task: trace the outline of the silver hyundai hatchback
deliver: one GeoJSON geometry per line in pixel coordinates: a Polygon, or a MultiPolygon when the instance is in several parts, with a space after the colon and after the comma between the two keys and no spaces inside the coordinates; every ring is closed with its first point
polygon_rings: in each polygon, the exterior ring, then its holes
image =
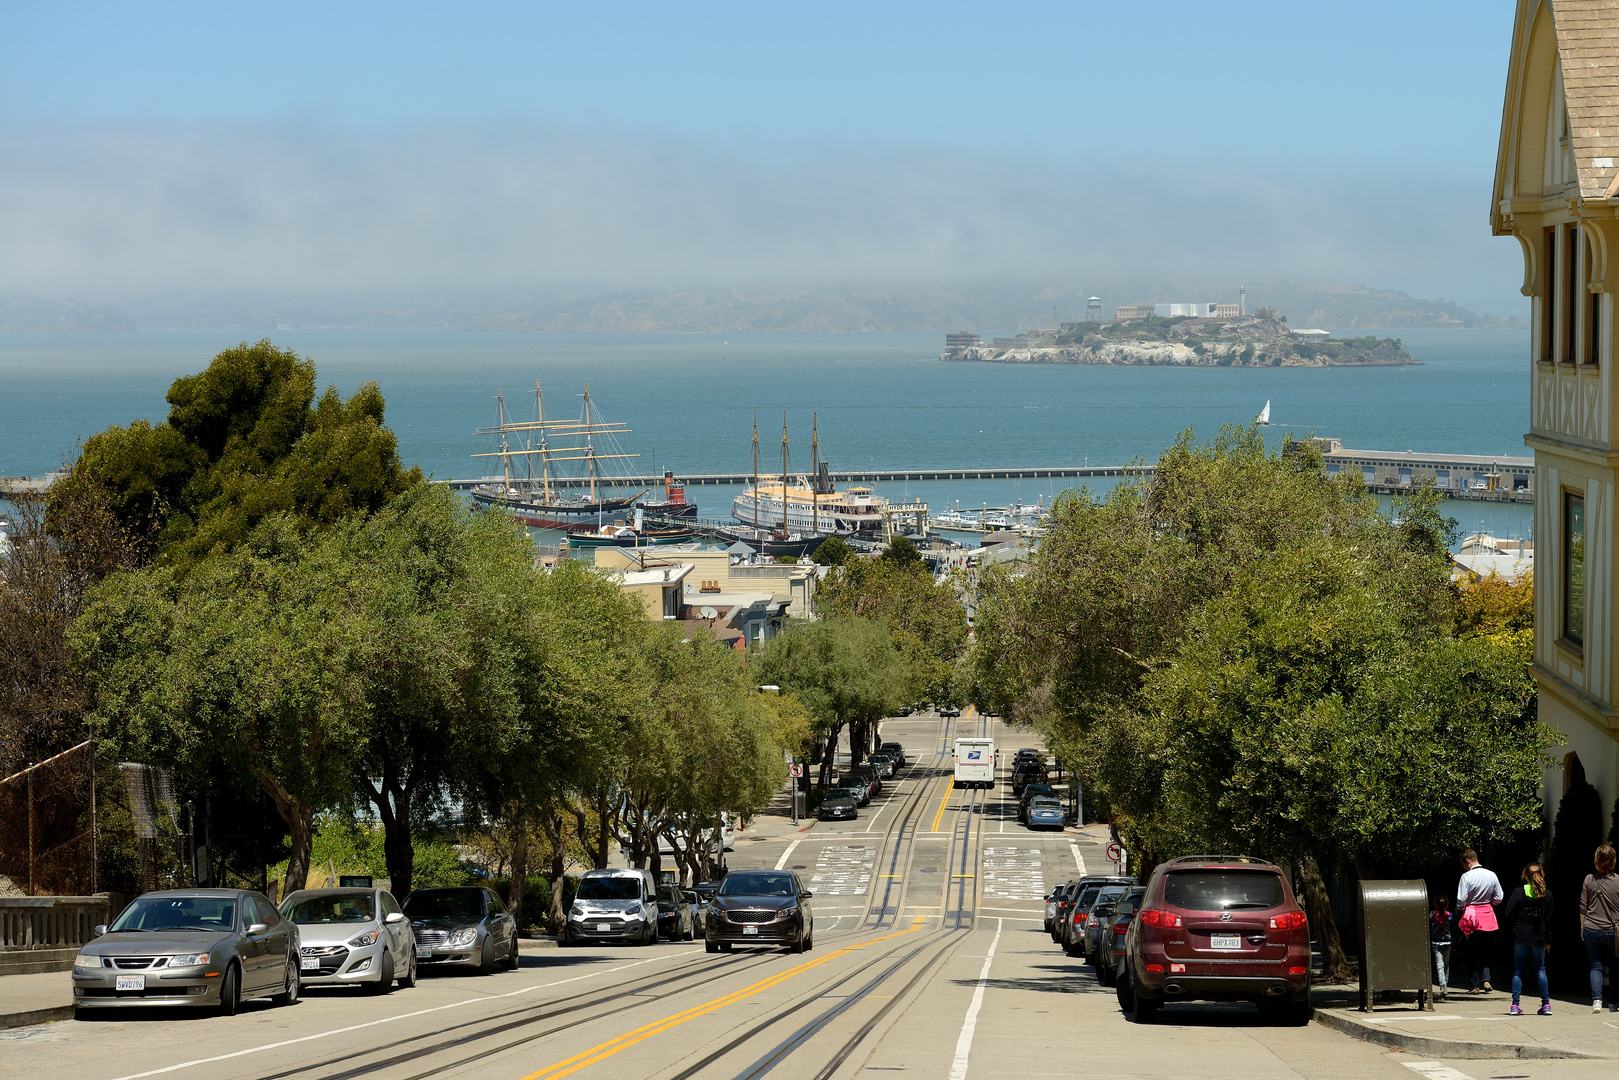
{"type": "Polygon", "coordinates": [[[288,896],[281,905],[281,915],[298,926],[301,939],[301,975],[306,986],[363,984],[371,992],[388,993],[396,984],[407,989],[415,985],[417,968],[416,951],[411,926],[389,891],[377,888],[327,888],[296,891],[288,896]]]}

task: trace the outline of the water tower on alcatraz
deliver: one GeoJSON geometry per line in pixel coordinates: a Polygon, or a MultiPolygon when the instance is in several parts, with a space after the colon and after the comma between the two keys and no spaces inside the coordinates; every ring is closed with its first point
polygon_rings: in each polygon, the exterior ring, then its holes
{"type": "Polygon", "coordinates": [[[1103,303],[1100,297],[1096,296],[1089,296],[1086,301],[1087,305],[1086,315],[1087,321],[1099,323],[1102,321],[1102,309],[1103,303]]]}

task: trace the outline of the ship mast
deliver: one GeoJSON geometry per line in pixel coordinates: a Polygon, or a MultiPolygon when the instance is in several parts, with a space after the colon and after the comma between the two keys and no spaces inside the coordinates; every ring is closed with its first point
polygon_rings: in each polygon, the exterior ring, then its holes
{"type": "Polygon", "coordinates": [[[549,464],[548,443],[543,414],[543,400],[540,380],[536,380],[536,424],[539,429],[542,466],[542,480],[544,503],[549,506],[552,500],[549,484],[549,464]]]}
{"type": "Polygon", "coordinates": [[[812,479],[811,484],[812,506],[812,533],[818,535],[819,470],[818,449],[818,415],[812,411],[812,479]]]}
{"type": "Polygon", "coordinates": [[[498,422],[501,432],[501,449],[503,465],[504,491],[509,492],[511,488],[511,475],[509,441],[506,432],[506,419],[504,413],[503,390],[497,390],[497,402],[498,422]]]}
{"type": "Polygon", "coordinates": [[[788,446],[786,409],[783,413],[782,459],[781,489],[782,493],[782,529],[784,540],[788,530],[788,495],[787,490],[788,446]]]}
{"type": "Polygon", "coordinates": [[[590,498],[593,503],[597,501],[596,488],[596,462],[593,441],[593,433],[590,421],[590,397],[587,382],[584,386],[584,431],[586,438],[586,452],[588,460],[590,477],[590,498]]]}
{"type": "Polygon", "coordinates": [[[758,444],[757,413],[755,409],[754,415],[752,440],[753,450],[753,482],[754,504],[753,525],[755,532],[755,542],[758,542],[759,510],[760,495],[758,479],[758,444]]]}

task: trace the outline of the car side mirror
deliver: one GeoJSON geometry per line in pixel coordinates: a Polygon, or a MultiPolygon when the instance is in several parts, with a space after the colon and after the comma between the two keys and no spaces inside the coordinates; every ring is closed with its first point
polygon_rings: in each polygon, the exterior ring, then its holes
{"type": "Polygon", "coordinates": [[[247,934],[252,935],[266,932],[269,928],[267,924],[260,922],[251,923],[247,928],[247,934]]]}
{"type": "Polygon", "coordinates": [[[813,897],[813,892],[808,890],[800,892],[799,897],[801,899],[809,899],[813,897]]]}
{"type": "Polygon", "coordinates": [[[98,937],[106,934],[108,929],[107,924],[97,924],[92,929],[92,937],[98,937]]]}
{"type": "Polygon", "coordinates": [[[397,924],[405,921],[405,916],[399,912],[390,912],[385,918],[385,922],[391,924],[397,924]]]}

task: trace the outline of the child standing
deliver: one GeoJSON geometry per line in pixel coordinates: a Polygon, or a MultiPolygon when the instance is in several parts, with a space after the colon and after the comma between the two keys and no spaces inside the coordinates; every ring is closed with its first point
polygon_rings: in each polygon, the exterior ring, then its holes
{"type": "Polygon", "coordinates": [[[1437,994],[1438,1000],[1445,1001],[1448,993],[1448,969],[1452,938],[1453,917],[1447,897],[1436,895],[1431,899],[1430,922],[1430,937],[1433,961],[1439,989],[1437,994]]]}

